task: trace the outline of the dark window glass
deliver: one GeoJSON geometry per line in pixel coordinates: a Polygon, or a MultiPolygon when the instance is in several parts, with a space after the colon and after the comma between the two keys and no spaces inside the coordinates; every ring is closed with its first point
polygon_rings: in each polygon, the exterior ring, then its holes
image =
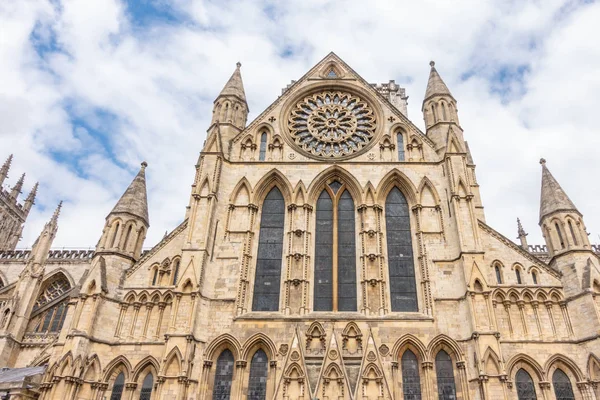
{"type": "Polygon", "coordinates": [[[158,272],[158,266],[154,271],[152,285],[155,286],[157,282],[158,272]]]}
{"type": "Polygon", "coordinates": [[[52,278],[45,286],[44,291],[39,295],[33,308],[34,311],[40,308],[44,305],[49,303],[58,298],[71,289],[69,282],[65,276],[61,272],[52,278]]]}
{"type": "Polygon", "coordinates": [[[172,284],[175,285],[177,284],[178,275],[179,273],[180,262],[178,259],[175,263],[174,269],[173,272],[173,279],[172,284]]]}
{"type": "Polygon", "coordinates": [[[264,131],[261,135],[260,145],[259,154],[259,161],[263,161],[265,160],[267,144],[267,133],[265,132],[264,131]]]}
{"type": "Polygon", "coordinates": [[[284,229],[285,203],[282,194],[278,188],[274,187],[266,197],[262,206],[259,240],[252,311],[277,311],[279,307],[279,298],[283,247],[284,229]]]}
{"type": "Polygon", "coordinates": [[[316,213],[315,256],[315,263],[314,308],[315,311],[331,311],[333,308],[332,296],[333,297],[332,279],[333,257],[333,202],[327,191],[323,190],[317,201],[316,213]]]}
{"type": "Polygon", "coordinates": [[[260,349],[252,356],[248,389],[248,400],[265,400],[266,398],[267,381],[268,371],[268,360],[264,351],[260,349]]]}
{"type": "Polygon", "coordinates": [[[401,359],[402,377],[404,400],[421,400],[421,389],[419,371],[418,361],[414,353],[410,350],[406,350],[401,359]]]}
{"type": "Polygon", "coordinates": [[[560,369],[556,369],[554,373],[552,378],[556,399],[557,400],[574,400],[575,398],[571,383],[567,375],[560,369]]]}
{"type": "Polygon", "coordinates": [[[516,268],[515,271],[517,282],[518,284],[522,284],[522,280],[521,276],[520,269],[516,268]]]}
{"type": "Polygon", "coordinates": [[[151,398],[152,391],[153,387],[153,375],[149,372],[144,379],[141,390],[139,400],[150,400],[151,398]]]}
{"type": "Polygon", "coordinates": [[[565,246],[563,238],[562,233],[558,224],[556,222],[555,224],[555,228],[557,232],[559,240],[561,247],[561,248],[565,248],[565,246]]]}
{"type": "Polygon", "coordinates": [[[575,234],[574,229],[570,220],[569,219],[568,224],[573,241],[575,245],[578,245],[578,242],[575,234]]]}
{"type": "Polygon", "coordinates": [[[519,369],[516,375],[516,383],[518,399],[521,400],[537,400],[534,384],[530,374],[523,369],[519,369]]]}
{"type": "Polygon", "coordinates": [[[353,199],[346,189],[339,198],[338,205],[338,265],[338,311],[357,311],[356,267],[355,240],[355,215],[353,199]]]}
{"type": "Polygon", "coordinates": [[[452,361],[449,355],[444,350],[440,350],[436,356],[436,369],[438,392],[438,400],[456,400],[456,392],[452,361]]]}
{"type": "Polygon", "coordinates": [[[534,271],[532,271],[532,277],[533,283],[537,285],[538,283],[537,277],[537,273],[534,271]]]}
{"type": "Polygon", "coordinates": [[[64,317],[66,313],[65,311],[66,311],[65,303],[61,303],[56,309],[54,315],[52,323],[50,329],[51,332],[58,332],[62,326],[64,321],[64,317]]]}
{"type": "Polygon", "coordinates": [[[124,386],[124,375],[121,371],[115,380],[111,394],[110,400],[121,400],[122,395],[124,386]]]}
{"type": "Polygon", "coordinates": [[[60,302],[62,303],[57,304],[46,310],[41,318],[39,323],[35,329],[36,332],[42,333],[55,332],[59,332],[63,326],[67,311],[66,301],[60,302]]]}
{"type": "Polygon", "coordinates": [[[500,269],[500,267],[496,265],[495,268],[496,279],[498,284],[502,284],[502,279],[500,269]]]}
{"type": "Polygon", "coordinates": [[[213,400],[229,400],[230,398],[231,387],[234,367],[234,359],[231,351],[226,349],[220,355],[217,361],[216,366],[213,394],[213,400]]]}
{"type": "Polygon", "coordinates": [[[48,310],[47,310],[43,318],[43,323],[38,331],[39,332],[47,332],[48,329],[50,325],[54,311],[54,309],[50,309],[48,310]]]}
{"type": "Polygon", "coordinates": [[[397,136],[397,145],[398,157],[398,161],[404,161],[405,159],[405,153],[404,148],[403,135],[402,133],[398,133],[397,136]]]}
{"type": "Polygon", "coordinates": [[[409,209],[407,202],[404,196],[398,188],[394,187],[390,192],[387,198],[385,207],[389,270],[390,278],[391,303],[392,311],[417,311],[417,296],[411,235],[409,209]]]}

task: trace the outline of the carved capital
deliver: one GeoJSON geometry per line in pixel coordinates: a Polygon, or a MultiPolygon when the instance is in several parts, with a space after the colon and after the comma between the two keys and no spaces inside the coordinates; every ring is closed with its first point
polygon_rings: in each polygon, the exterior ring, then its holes
{"type": "Polygon", "coordinates": [[[245,368],[247,364],[247,361],[243,360],[240,360],[236,361],[236,367],[239,368],[245,368]]]}
{"type": "Polygon", "coordinates": [[[212,367],[213,363],[213,361],[209,360],[205,360],[203,363],[203,367],[207,369],[210,369],[212,367]]]}
{"type": "Polygon", "coordinates": [[[459,369],[464,369],[466,368],[466,364],[465,361],[457,361],[456,363],[456,367],[459,369]]]}

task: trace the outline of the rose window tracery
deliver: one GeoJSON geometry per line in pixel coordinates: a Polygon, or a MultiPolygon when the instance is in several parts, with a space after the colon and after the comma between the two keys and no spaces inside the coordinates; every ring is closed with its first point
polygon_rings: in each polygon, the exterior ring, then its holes
{"type": "Polygon", "coordinates": [[[375,133],[376,125],[376,116],[367,102],[355,95],[346,92],[336,91],[323,91],[306,97],[297,103],[290,113],[288,124],[294,142],[303,150],[313,155],[330,158],[342,157],[356,153],[371,142],[375,133]]]}

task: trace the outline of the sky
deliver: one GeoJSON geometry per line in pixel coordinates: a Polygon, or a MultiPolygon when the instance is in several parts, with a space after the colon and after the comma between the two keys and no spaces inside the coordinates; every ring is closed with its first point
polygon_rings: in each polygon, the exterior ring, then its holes
{"type": "Polygon", "coordinates": [[[30,247],[60,200],[64,201],[54,248],[93,248],[99,239],[106,217],[145,159],[149,165],[147,170],[150,228],[144,247],[151,247],[183,220],[198,157],[210,122],[212,103],[240,60],[251,120],[279,96],[282,91],[332,50],[370,83],[395,81],[405,88],[409,97],[408,117],[424,131],[421,109],[431,59],[458,102],[459,117],[475,161],[488,225],[516,241],[516,217],[521,219],[531,244],[543,244],[538,224],[541,168],[538,161],[541,157],[584,216],[592,244],[600,242],[600,215],[594,208],[600,195],[599,128],[594,118],[600,108],[600,56],[599,36],[600,3],[591,1],[541,0],[370,1],[358,0],[215,1],[193,0],[21,0],[0,2],[0,163],[13,152],[14,158],[6,189],[26,172],[23,199],[36,181],[40,182],[37,200],[28,220],[19,248],[30,247]]]}

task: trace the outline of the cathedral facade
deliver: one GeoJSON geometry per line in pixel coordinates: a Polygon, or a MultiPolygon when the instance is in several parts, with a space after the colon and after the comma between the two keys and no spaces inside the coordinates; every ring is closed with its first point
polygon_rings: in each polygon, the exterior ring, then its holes
{"type": "MultiPolygon", "coordinates": [[[[212,121],[196,166],[196,173],[183,221],[148,251],[141,251],[150,221],[147,204],[145,163],[108,216],[95,251],[51,250],[59,219],[59,206],[31,250],[14,250],[35,197],[35,190],[20,204],[21,179],[11,191],[0,190],[0,368],[0,393],[11,399],[112,400],[342,399],[467,400],[600,400],[600,261],[597,247],[590,244],[582,216],[542,161],[540,220],[546,246],[529,246],[520,223],[518,245],[487,225],[472,157],[459,122],[457,102],[432,63],[422,108],[426,132],[421,132],[407,117],[405,90],[393,82],[370,85],[333,52],[282,91],[282,95],[251,123],[239,65],[214,102],[212,121]]],[[[10,158],[0,171],[0,184],[8,177],[10,158]]]]}

